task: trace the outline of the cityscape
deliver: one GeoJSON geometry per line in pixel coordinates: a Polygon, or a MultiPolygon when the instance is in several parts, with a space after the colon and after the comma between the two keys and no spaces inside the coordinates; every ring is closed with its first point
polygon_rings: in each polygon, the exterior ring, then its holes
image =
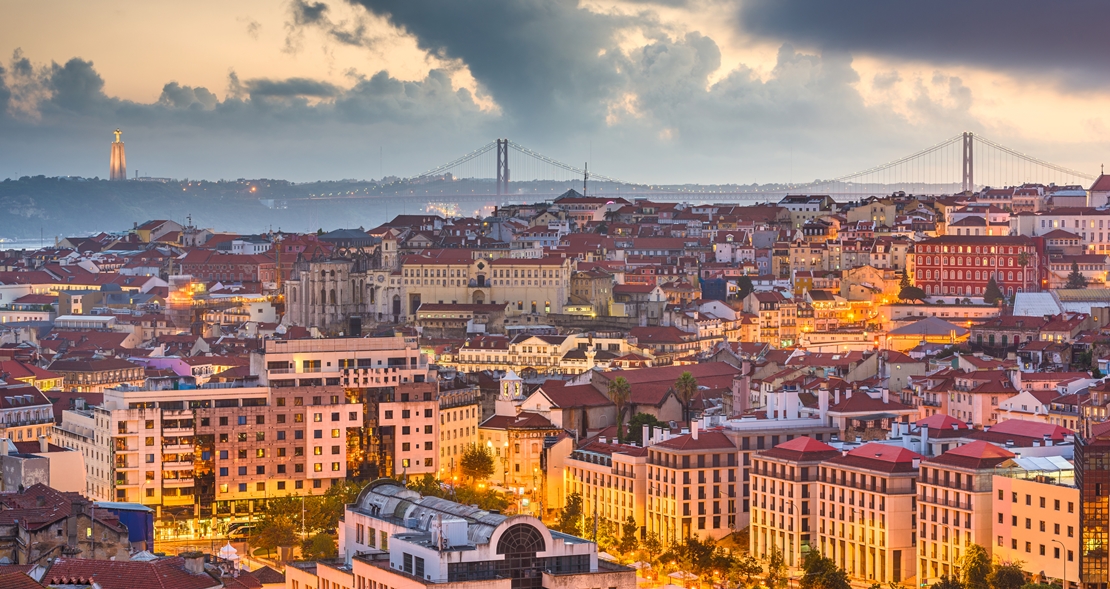
{"type": "Polygon", "coordinates": [[[197,5],[192,12],[114,2],[111,16],[73,3],[49,30],[47,8],[22,3],[0,8],[0,36],[13,57],[0,67],[0,389],[0,589],[1110,589],[1110,177],[1104,170],[1103,55],[1102,6],[1072,6],[1071,25],[1038,5],[1010,17],[969,2],[964,23],[936,23],[945,6],[830,7],[807,1],[617,2],[324,3],[295,0],[268,7],[197,5]],[[968,41],[996,22],[1021,38],[1035,31],[1061,39],[1053,49],[998,54],[996,38],[968,41]],[[107,45],[85,29],[117,22],[123,27],[107,45]],[[217,68],[228,90],[209,91],[217,68]]]}

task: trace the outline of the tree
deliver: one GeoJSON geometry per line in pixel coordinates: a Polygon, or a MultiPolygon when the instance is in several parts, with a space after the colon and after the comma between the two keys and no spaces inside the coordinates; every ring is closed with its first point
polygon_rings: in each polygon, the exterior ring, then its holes
{"type": "Polygon", "coordinates": [[[909,270],[904,270],[901,276],[899,284],[900,289],[904,289],[913,286],[909,278],[909,270]]]}
{"type": "Polygon", "coordinates": [[[825,557],[815,550],[805,555],[803,560],[802,567],[804,573],[799,582],[800,589],[851,589],[846,572],[840,569],[832,559],[825,557]]]}
{"type": "Polygon", "coordinates": [[[609,382],[608,391],[609,398],[616,408],[617,414],[617,437],[618,443],[623,443],[624,439],[624,434],[623,417],[631,396],[631,390],[628,381],[621,375],[609,382]]]}
{"type": "Polygon", "coordinates": [[[1001,289],[997,283],[993,275],[989,280],[984,293],[984,302],[993,306],[1005,297],[1001,289]]]}
{"type": "Polygon", "coordinates": [[[746,275],[742,275],[736,280],[737,292],[737,296],[740,301],[746,298],[754,291],[754,286],[750,277],[746,275]]]}
{"type": "Polygon", "coordinates": [[[984,548],[977,544],[972,544],[966,550],[959,562],[961,583],[965,589],[990,589],[988,578],[992,571],[992,567],[990,557],[984,548]]]}
{"type": "Polygon", "coordinates": [[[684,371],[674,383],[674,390],[683,408],[683,421],[689,423],[690,419],[690,405],[698,389],[698,383],[694,376],[688,371],[684,371]]]}
{"type": "Polygon", "coordinates": [[[1030,263],[1031,259],[1029,254],[1025,251],[1021,251],[1017,258],[1017,265],[1021,268],[1022,288],[1023,293],[1027,290],[1026,286],[1026,274],[1025,269],[1030,263]]]}
{"type": "Polygon", "coordinates": [[[637,547],[639,527],[636,522],[633,516],[630,515],[622,526],[622,532],[618,548],[620,552],[627,555],[635,551],[637,547]]]}
{"type": "Polygon", "coordinates": [[[646,553],[649,559],[653,561],[658,558],[662,551],[662,544],[657,533],[651,532],[646,535],[644,540],[640,543],[641,551],[646,553]]]}
{"type": "Polygon", "coordinates": [[[733,558],[728,569],[729,576],[737,581],[738,586],[748,588],[752,588],[757,584],[755,577],[763,572],[763,568],[758,559],[751,555],[747,555],[737,558],[733,558]]]}
{"type": "Polygon", "coordinates": [[[787,579],[786,575],[787,569],[783,555],[777,547],[773,547],[769,556],[766,568],[766,574],[764,578],[764,584],[767,589],[780,589],[786,585],[787,579]]]}
{"type": "Polygon", "coordinates": [[[1030,582],[1023,585],[1020,589],[1060,589],[1059,585],[1048,584],[1044,583],[1034,583],[1030,582]]]}
{"type": "Polygon", "coordinates": [[[1021,589],[1026,582],[1025,574],[1019,562],[996,563],[987,579],[991,589],[1021,589]]]}
{"type": "Polygon", "coordinates": [[[431,473],[425,473],[422,477],[411,479],[408,483],[407,488],[415,491],[424,496],[444,497],[446,493],[441,481],[437,479],[431,473]]]}
{"type": "Polygon", "coordinates": [[[637,413],[630,418],[628,425],[628,434],[625,440],[642,446],[644,442],[643,437],[643,426],[662,427],[666,427],[666,425],[653,415],[645,413],[637,413]]]}
{"type": "Polygon", "coordinates": [[[965,589],[957,578],[948,576],[942,576],[938,581],[930,586],[930,589],[965,589]]]}
{"type": "Polygon", "coordinates": [[[487,480],[494,472],[494,458],[489,449],[478,444],[472,444],[465,449],[463,456],[460,462],[460,466],[462,473],[473,481],[482,480],[487,480]]]}
{"type": "Polygon", "coordinates": [[[466,505],[475,505],[482,509],[489,511],[502,511],[506,510],[510,503],[509,499],[502,493],[490,488],[482,489],[476,489],[472,487],[464,486],[460,486],[455,488],[455,498],[456,502],[466,505]]]}
{"type": "Polygon", "coordinates": [[[292,525],[288,523],[281,523],[266,526],[260,531],[255,542],[258,547],[265,549],[268,557],[273,549],[282,546],[293,546],[296,542],[296,533],[292,525]]]}
{"type": "Polygon", "coordinates": [[[338,522],[344,511],[346,505],[353,503],[362,489],[361,485],[353,481],[345,480],[340,480],[334,484],[321,496],[310,499],[306,498],[305,504],[306,516],[306,530],[310,532],[326,532],[330,533],[338,527],[338,522]]]}
{"type": "Polygon", "coordinates": [[[1068,276],[1065,288],[1072,289],[1082,289],[1087,287],[1087,281],[1085,277],[1080,271],[1077,262],[1072,262],[1071,271],[1068,276]]]}
{"type": "Polygon", "coordinates": [[[306,539],[302,546],[302,558],[305,560],[318,560],[335,558],[338,554],[336,539],[328,533],[320,532],[306,539]]]}
{"type": "Polygon", "coordinates": [[[911,286],[910,287],[902,288],[899,293],[898,297],[902,300],[923,300],[927,295],[924,290],[919,287],[911,286]]]}
{"type": "Polygon", "coordinates": [[[558,514],[555,525],[553,527],[556,531],[575,536],[582,536],[581,522],[583,514],[583,504],[581,495],[577,493],[573,493],[567,497],[566,504],[562,510],[558,514]]]}

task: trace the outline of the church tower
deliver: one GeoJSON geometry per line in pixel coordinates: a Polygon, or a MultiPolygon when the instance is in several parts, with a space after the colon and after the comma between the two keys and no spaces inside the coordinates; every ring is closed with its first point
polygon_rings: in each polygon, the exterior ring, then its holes
{"type": "Polygon", "coordinates": [[[121,131],[117,128],[114,132],[115,136],[115,140],[111,145],[111,151],[109,181],[119,181],[126,180],[126,159],[125,155],[124,144],[121,140],[121,131]]]}
{"type": "Polygon", "coordinates": [[[504,376],[500,379],[499,386],[499,393],[495,401],[495,415],[506,416],[516,416],[518,413],[518,405],[523,399],[523,382],[521,378],[515,374],[512,370],[508,370],[504,376]]]}

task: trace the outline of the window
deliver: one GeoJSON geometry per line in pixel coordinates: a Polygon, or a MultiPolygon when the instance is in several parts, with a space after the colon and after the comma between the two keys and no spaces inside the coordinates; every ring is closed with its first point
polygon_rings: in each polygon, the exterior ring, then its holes
{"type": "Polygon", "coordinates": [[[247,425],[247,417],[245,416],[238,416],[237,421],[238,425],[247,425]]]}
{"type": "Polygon", "coordinates": [[[219,469],[219,473],[221,477],[225,477],[229,476],[228,473],[229,471],[227,467],[222,467],[219,469]]]}
{"type": "Polygon", "coordinates": [[[313,438],[316,439],[322,439],[322,430],[317,429],[319,430],[314,430],[314,433],[313,438]]]}
{"type": "Polygon", "coordinates": [[[338,429],[332,429],[331,432],[331,437],[334,438],[339,438],[340,436],[340,430],[338,429]]]}
{"type": "Polygon", "coordinates": [[[331,415],[331,421],[339,421],[340,419],[340,413],[338,412],[332,412],[331,415]]]}
{"type": "Polygon", "coordinates": [[[393,411],[391,410],[386,410],[384,413],[384,419],[393,419],[393,411]]]}
{"type": "Polygon", "coordinates": [[[315,473],[316,472],[322,472],[323,463],[316,463],[313,465],[315,473]]]}
{"type": "Polygon", "coordinates": [[[245,466],[241,466],[239,467],[238,468],[238,475],[243,476],[247,475],[247,467],[245,466]]]}

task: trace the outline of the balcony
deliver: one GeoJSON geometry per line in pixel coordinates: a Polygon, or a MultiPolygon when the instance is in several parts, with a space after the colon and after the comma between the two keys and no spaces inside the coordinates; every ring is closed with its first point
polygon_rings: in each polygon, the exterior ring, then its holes
{"type": "Polygon", "coordinates": [[[163,488],[177,488],[189,486],[194,486],[194,478],[163,479],[163,488]]]}
{"type": "Polygon", "coordinates": [[[196,448],[191,444],[172,444],[163,445],[162,449],[164,453],[174,453],[192,451],[196,448]]]}
{"type": "Polygon", "coordinates": [[[190,469],[194,468],[194,463],[191,461],[171,461],[169,462],[163,462],[161,467],[165,470],[177,470],[190,469]]]}
{"type": "Polygon", "coordinates": [[[195,432],[192,427],[176,427],[170,428],[166,427],[168,428],[163,428],[163,434],[168,436],[173,435],[191,435],[195,432]]]}

